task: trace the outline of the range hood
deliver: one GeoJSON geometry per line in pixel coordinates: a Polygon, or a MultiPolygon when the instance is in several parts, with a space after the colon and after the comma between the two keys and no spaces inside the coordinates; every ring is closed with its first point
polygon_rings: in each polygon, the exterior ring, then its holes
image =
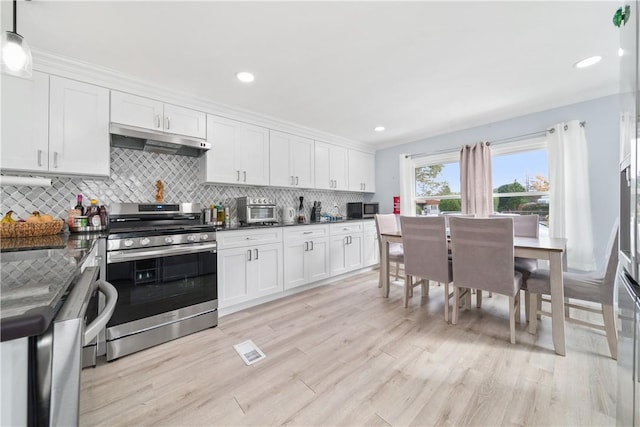
{"type": "Polygon", "coordinates": [[[198,157],[211,148],[211,144],[201,139],[155,131],[142,128],[124,125],[111,122],[110,126],[111,142],[111,146],[116,147],[168,154],[182,155],[187,156],[198,157]]]}

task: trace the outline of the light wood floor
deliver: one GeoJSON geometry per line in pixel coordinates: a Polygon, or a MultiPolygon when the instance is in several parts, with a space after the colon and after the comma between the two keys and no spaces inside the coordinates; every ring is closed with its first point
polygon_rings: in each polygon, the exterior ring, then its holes
{"type": "Polygon", "coordinates": [[[402,288],[393,286],[389,300],[381,298],[377,285],[378,273],[373,271],[221,318],[219,326],[83,371],[81,406],[81,425],[365,425],[615,425],[616,365],[609,355],[604,333],[566,324],[567,357],[556,356],[552,347],[550,318],[542,318],[537,336],[527,334],[525,324],[517,325],[517,345],[509,344],[508,300],[503,296],[484,297],[482,310],[462,311],[459,325],[453,326],[443,321],[443,288],[431,287],[430,298],[421,299],[418,287],[408,309],[402,308],[402,288]],[[251,338],[268,356],[253,366],[246,366],[231,346],[251,338]]]}

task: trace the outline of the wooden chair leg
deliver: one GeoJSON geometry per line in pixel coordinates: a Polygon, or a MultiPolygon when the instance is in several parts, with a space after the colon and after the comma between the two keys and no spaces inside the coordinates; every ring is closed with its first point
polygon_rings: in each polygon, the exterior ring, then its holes
{"type": "Polygon", "coordinates": [[[444,312],[445,322],[449,323],[449,284],[445,282],[444,289],[445,294],[444,299],[445,304],[444,308],[444,312]]]}
{"type": "Polygon", "coordinates": [[[465,308],[466,310],[470,310],[471,308],[471,304],[472,298],[471,290],[468,290],[465,295],[465,308]]]}
{"type": "Polygon", "coordinates": [[[542,310],[542,300],[540,296],[538,296],[537,301],[536,315],[536,319],[539,320],[541,320],[541,314],[538,312],[542,310]]]}
{"type": "Polygon", "coordinates": [[[602,311],[603,315],[605,330],[606,334],[611,356],[614,360],[617,360],[617,332],[615,324],[615,315],[613,305],[608,305],[602,304],[602,311]]]}
{"type": "Polygon", "coordinates": [[[459,302],[460,288],[454,285],[454,295],[452,319],[452,324],[455,325],[458,323],[459,309],[459,302]]]}
{"type": "Polygon", "coordinates": [[[476,304],[477,308],[481,308],[482,304],[482,290],[478,289],[477,291],[476,289],[476,304]]]}
{"type": "Polygon", "coordinates": [[[510,332],[510,341],[512,344],[516,344],[515,335],[515,330],[516,308],[516,297],[511,296],[510,298],[509,296],[509,310],[510,332]]]}
{"type": "Polygon", "coordinates": [[[530,296],[528,292],[524,290],[523,290],[525,297],[525,321],[527,324],[530,320],[530,313],[531,313],[529,304],[530,302],[530,296]]]}
{"type": "Polygon", "coordinates": [[[430,285],[430,281],[427,279],[423,279],[422,282],[422,296],[427,297],[429,297],[430,285]]]}
{"type": "Polygon", "coordinates": [[[570,303],[570,299],[566,297],[564,299],[564,307],[565,319],[569,319],[570,317],[570,307],[567,305],[570,303]]]}
{"type": "Polygon", "coordinates": [[[395,279],[396,280],[400,279],[399,278],[399,264],[401,263],[397,262],[396,262],[395,279]]]}
{"type": "Polygon", "coordinates": [[[404,293],[404,307],[407,308],[408,306],[408,302],[410,294],[410,290],[412,289],[412,276],[408,275],[405,276],[404,293]]]}
{"type": "Polygon", "coordinates": [[[516,306],[515,311],[515,322],[519,324],[521,324],[521,311],[520,296],[520,292],[518,291],[514,297],[516,306]]]}
{"type": "Polygon", "coordinates": [[[536,334],[537,329],[538,313],[538,303],[539,298],[538,294],[530,293],[529,296],[529,314],[530,318],[528,330],[530,334],[536,334]]]}

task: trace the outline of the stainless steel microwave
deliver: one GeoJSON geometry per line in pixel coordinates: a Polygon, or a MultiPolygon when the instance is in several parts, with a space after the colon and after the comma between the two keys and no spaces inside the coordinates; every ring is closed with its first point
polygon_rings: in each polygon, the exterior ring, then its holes
{"type": "Polygon", "coordinates": [[[347,203],[347,218],[352,219],[372,218],[379,213],[379,203],[349,202],[351,203],[347,203]]]}

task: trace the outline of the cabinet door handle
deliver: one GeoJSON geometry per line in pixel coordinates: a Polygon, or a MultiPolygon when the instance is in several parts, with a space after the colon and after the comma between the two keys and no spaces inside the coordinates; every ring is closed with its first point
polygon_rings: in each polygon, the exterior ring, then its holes
{"type": "Polygon", "coordinates": [[[247,178],[247,172],[245,171],[243,171],[244,177],[244,182],[246,182],[247,178]]]}
{"type": "Polygon", "coordinates": [[[313,241],[311,241],[309,242],[311,246],[310,249],[312,251],[314,250],[314,246],[313,241]]]}
{"type": "Polygon", "coordinates": [[[294,184],[299,185],[299,181],[298,176],[294,177],[296,178],[296,183],[294,184]]]}
{"type": "Polygon", "coordinates": [[[54,168],[58,168],[58,152],[55,152],[54,150],[54,168]]]}
{"type": "Polygon", "coordinates": [[[348,245],[348,236],[345,236],[343,240],[344,240],[345,245],[348,245]]]}
{"type": "Polygon", "coordinates": [[[308,242],[304,242],[305,247],[304,250],[304,251],[308,251],[309,247],[308,242]]]}
{"type": "Polygon", "coordinates": [[[290,176],[290,185],[294,185],[294,176],[290,176]]]}
{"type": "Polygon", "coordinates": [[[169,130],[170,128],[170,117],[166,117],[166,129],[169,130]]]}
{"type": "Polygon", "coordinates": [[[240,179],[240,170],[237,170],[237,180],[239,183],[240,179]]]}
{"type": "Polygon", "coordinates": [[[259,252],[257,247],[255,250],[255,260],[258,260],[259,258],[259,252]]]}
{"type": "Polygon", "coordinates": [[[250,248],[248,251],[248,261],[251,261],[252,259],[252,252],[250,248]]]}
{"type": "Polygon", "coordinates": [[[37,150],[37,162],[38,166],[42,166],[42,150],[37,150]]]}
{"type": "Polygon", "coordinates": [[[352,236],[348,236],[349,240],[349,244],[352,244],[352,236]]]}
{"type": "Polygon", "coordinates": [[[157,114],[156,116],[157,128],[161,128],[161,121],[160,114],[157,114]]]}

